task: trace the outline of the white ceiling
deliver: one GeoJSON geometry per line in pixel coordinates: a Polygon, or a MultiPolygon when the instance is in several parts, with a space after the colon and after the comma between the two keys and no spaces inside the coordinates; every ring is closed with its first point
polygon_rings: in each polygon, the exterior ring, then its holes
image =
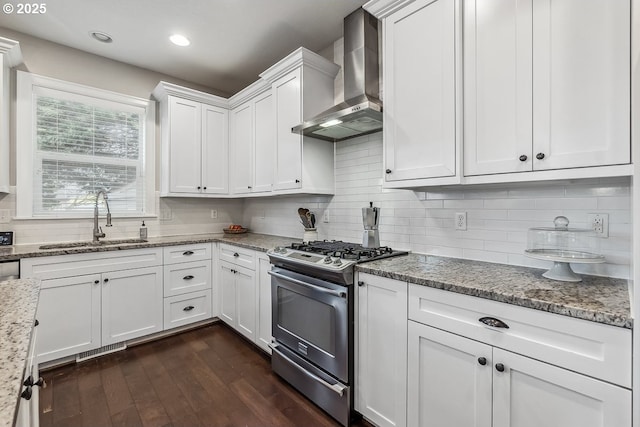
{"type": "Polygon", "coordinates": [[[56,0],[46,2],[46,13],[38,15],[0,13],[0,26],[92,53],[187,80],[232,94],[258,79],[258,74],[297,48],[303,46],[316,52],[325,48],[342,36],[342,21],[345,16],[362,5],[367,0],[56,0]],[[191,46],[181,48],[172,44],[167,38],[174,33],[181,33],[191,40],[191,46]],[[88,35],[92,31],[106,32],[113,37],[113,44],[99,43],[88,35]]]}

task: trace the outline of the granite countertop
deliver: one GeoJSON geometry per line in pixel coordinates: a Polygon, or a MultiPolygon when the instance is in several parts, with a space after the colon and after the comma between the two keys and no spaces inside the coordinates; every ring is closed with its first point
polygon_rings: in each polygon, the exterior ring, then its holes
{"type": "Polygon", "coordinates": [[[26,360],[29,349],[32,329],[33,329],[40,288],[40,281],[31,279],[18,279],[0,282],[0,332],[0,427],[9,427],[13,425],[22,389],[22,381],[27,365],[26,360]]]}
{"type": "Polygon", "coordinates": [[[19,245],[8,248],[0,248],[0,261],[11,260],[18,260],[24,258],[87,253],[122,250],[190,244],[213,242],[229,243],[237,246],[264,252],[277,246],[287,246],[294,242],[300,242],[300,239],[254,233],[232,234],[214,233],[210,234],[188,235],[157,237],[149,237],[147,242],[137,243],[128,243],[99,246],[84,246],[61,249],[38,249],[42,244],[32,245],[19,245]]]}
{"type": "Polygon", "coordinates": [[[359,264],[356,267],[358,271],[440,289],[535,309],[630,329],[634,326],[630,311],[630,301],[627,280],[593,276],[582,276],[583,281],[578,283],[554,281],[541,276],[546,270],[516,266],[416,254],[407,255],[359,264]]]}

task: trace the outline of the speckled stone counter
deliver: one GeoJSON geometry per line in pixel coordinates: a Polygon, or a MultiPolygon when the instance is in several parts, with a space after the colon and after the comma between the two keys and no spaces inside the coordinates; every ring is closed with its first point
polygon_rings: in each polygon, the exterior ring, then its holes
{"type": "Polygon", "coordinates": [[[578,318],[625,328],[633,328],[627,280],[593,276],[584,276],[581,283],[561,282],[541,277],[546,270],[416,254],[407,255],[359,264],[356,267],[358,271],[440,289],[578,318]]]}
{"type": "Polygon", "coordinates": [[[300,239],[252,233],[238,234],[218,234],[184,235],[180,236],[150,237],[147,242],[139,243],[131,243],[97,246],[90,245],[63,249],[49,249],[45,250],[39,249],[40,245],[19,245],[9,248],[0,248],[0,260],[14,260],[23,258],[99,252],[123,250],[142,248],[213,242],[223,242],[250,249],[264,252],[277,246],[287,246],[294,242],[300,242],[300,239]]]}
{"type": "Polygon", "coordinates": [[[22,379],[24,374],[37,305],[41,281],[28,279],[19,279],[0,282],[0,342],[0,427],[7,427],[12,426],[20,397],[22,379]]]}

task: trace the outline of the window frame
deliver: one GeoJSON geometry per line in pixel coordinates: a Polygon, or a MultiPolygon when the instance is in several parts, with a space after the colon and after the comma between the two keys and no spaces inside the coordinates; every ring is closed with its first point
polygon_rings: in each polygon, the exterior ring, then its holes
{"type": "Polygon", "coordinates": [[[62,99],[72,99],[76,96],[92,97],[98,105],[121,105],[124,109],[143,110],[142,119],[144,127],[142,145],[142,169],[139,173],[144,190],[143,213],[125,214],[121,212],[114,212],[114,217],[133,218],[156,216],[155,191],[155,140],[156,120],[155,101],[132,96],[17,70],[16,101],[16,219],[38,219],[91,218],[93,212],[54,212],[50,215],[34,215],[34,181],[36,149],[36,94],[52,90],[63,93],[62,99]]]}

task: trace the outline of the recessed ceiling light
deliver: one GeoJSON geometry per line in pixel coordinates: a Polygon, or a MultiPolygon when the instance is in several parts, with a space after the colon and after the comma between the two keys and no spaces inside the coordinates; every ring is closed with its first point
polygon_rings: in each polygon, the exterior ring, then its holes
{"type": "Polygon", "coordinates": [[[186,46],[190,45],[190,40],[184,36],[179,34],[174,34],[169,37],[170,41],[176,45],[181,46],[186,46]]]}
{"type": "Polygon", "coordinates": [[[113,41],[112,37],[106,33],[99,31],[93,31],[89,33],[95,40],[96,40],[103,43],[112,43],[113,41]]]}

